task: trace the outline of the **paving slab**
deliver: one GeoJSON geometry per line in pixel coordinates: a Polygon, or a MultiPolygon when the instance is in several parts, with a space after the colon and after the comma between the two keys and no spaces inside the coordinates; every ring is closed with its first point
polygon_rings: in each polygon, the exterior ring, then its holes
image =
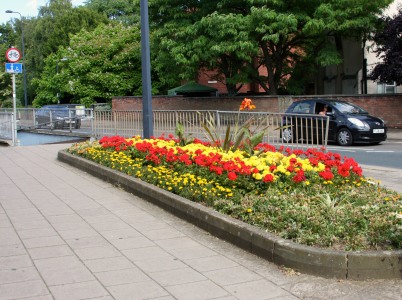
{"type": "Polygon", "coordinates": [[[67,148],[70,144],[58,144],[20,147],[0,147],[0,299],[156,299],[354,299],[402,299],[402,283],[401,279],[346,281],[303,274],[278,266],[211,235],[205,231],[182,220],[138,197],[57,160],[57,151],[67,148]],[[29,208],[18,213],[18,208],[29,208]]]}

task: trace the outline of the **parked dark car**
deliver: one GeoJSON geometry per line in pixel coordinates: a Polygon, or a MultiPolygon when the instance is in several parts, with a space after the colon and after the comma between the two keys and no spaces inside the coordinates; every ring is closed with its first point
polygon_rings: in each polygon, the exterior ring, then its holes
{"type": "Polygon", "coordinates": [[[342,146],[348,146],[357,143],[364,143],[377,144],[387,139],[387,127],[383,120],[377,117],[372,116],[364,109],[356,105],[344,101],[333,99],[306,99],[298,101],[292,103],[287,110],[283,121],[282,138],[284,142],[290,142],[307,136],[313,138],[322,139],[327,129],[327,119],[329,119],[328,134],[328,141],[336,142],[342,146]],[[322,114],[318,113],[323,112],[324,107],[327,109],[322,114]]]}
{"type": "Polygon", "coordinates": [[[52,129],[57,129],[70,128],[70,124],[72,128],[79,129],[81,125],[81,121],[79,117],[76,113],[76,105],[61,105],[46,105],[35,111],[35,124],[36,128],[46,127],[50,127],[52,129]]]}

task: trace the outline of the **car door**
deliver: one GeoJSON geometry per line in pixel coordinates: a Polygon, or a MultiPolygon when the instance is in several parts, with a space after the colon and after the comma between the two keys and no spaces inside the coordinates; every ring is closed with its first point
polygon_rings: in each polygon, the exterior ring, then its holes
{"type": "Polygon", "coordinates": [[[312,101],[300,101],[295,103],[291,110],[287,111],[286,119],[284,123],[292,129],[292,138],[294,141],[303,140],[308,140],[311,136],[311,130],[312,108],[312,101]]]}
{"type": "Polygon", "coordinates": [[[333,140],[336,133],[336,126],[337,126],[335,118],[336,113],[336,109],[332,106],[330,102],[315,101],[315,106],[314,110],[317,117],[315,132],[315,137],[321,141],[323,141],[327,130],[328,125],[328,140],[333,140]],[[320,115],[319,112],[322,111],[324,106],[326,106],[326,111],[325,115],[320,115]]]}

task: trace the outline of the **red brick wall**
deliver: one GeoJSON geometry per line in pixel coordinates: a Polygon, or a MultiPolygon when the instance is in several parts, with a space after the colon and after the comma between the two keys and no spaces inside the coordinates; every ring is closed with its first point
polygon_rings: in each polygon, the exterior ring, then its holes
{"type": "MultiPolygon", "coordinates": [[[[398,128],[402,128],[402,94],[394,94],[390,95],[351,95],[333,96],[329,95],[321,96],[253,96],[249,96],[253,101],[257,107],[255,111],[278,112],[283,112],[292,101],[309,98],[335,98],[344,100],[355,104],[365,109],[370,113],[383,119],[389,127],[398,128]]],[[[152,110],[208,110],[237,111],[241,102],[245,97],[193,97],[171,96],[152,96],[152,110]]],[[[116,97],[112,99],[112,110],[142,110],[142,97],[116,97]]]]}

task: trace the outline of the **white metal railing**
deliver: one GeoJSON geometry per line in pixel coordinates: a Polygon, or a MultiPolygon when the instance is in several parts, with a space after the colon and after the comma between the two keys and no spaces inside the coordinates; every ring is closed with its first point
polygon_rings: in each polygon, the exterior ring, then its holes
{"type": "MultiPolygon", "coordinates": [[[[205,110],[198,111],[186,110],[153,110],[153,133],[155,137],[172,135],[176,136],[177,123],[182,123],[184,130],[185,138],[197,138],[205,140],[208,136],[202,125],[207,119],[212,118],[214,126],[213,130],[223,141],[228,125],[232,132],[247,122],[252,134],[264,130],[263,142],[275,145],[286,145],[294,148],[322,146],[326,147],[328,139],[329,117],[316,115],[292,115],[280,113],[258,112],[244,112],[205,110]]],[[[78,118],[80,126],[73,126],[72,121],[64,128],[58,128],[79,134],[86,134],[92,138],[99,139],[104,136],[120,135],[126,137],[143,136],[143,112],[139,110],[133,111],[94,110],[81,108],[77,109],[69,108],[69,116],[68,120],[78,118]]],[[[18,129],[34,129],[41,128],[53,130],[52,125],[54,121],[51,114],[47,120],[38,122],[41,109],[21,108],[17,110],[18,129]]],[[[9,111],[2,114],[10,114],[9,111]]]]}
{"type": "MultiPolygon", "coordinates": [[[[286,145],[294,147],[313,147],[322,146],[326,147],[328,139],[329,118],[325,116],[311,115],[291,115],[279,113],[251,112],[215,111],[192,111],[188,110],[178,111],[165,111],[159,110],[153,112],[153,133],[155,137],[172,135],[176,136],[176,127],[179,122],[183,125],[184,133],[187,138],[197,138],[206,140],[207,136],[202,124],[208,118],[213,118],[214,127],[213,131],[218,133],[222,140],[225,138],[225,133],[229,125],[232,132],[248,122],[250,131],[256,133],[262,130],[264,131],[263,142],[276,145],[286,145]]],[[[92,136],[96,139],[106,136],[119,135],[125,137],[142,136],[143,132],[143,120],[142,111],[94,111],[94,123],[92,136]]]]}
{"type": "Polygon", "coordinates": [[[10,142],[10,141],[14,144],[16,139],[15,135],[14,124],[14,117],[12,112],[0,112],[0,140],[8,142],[10,142]]]}

